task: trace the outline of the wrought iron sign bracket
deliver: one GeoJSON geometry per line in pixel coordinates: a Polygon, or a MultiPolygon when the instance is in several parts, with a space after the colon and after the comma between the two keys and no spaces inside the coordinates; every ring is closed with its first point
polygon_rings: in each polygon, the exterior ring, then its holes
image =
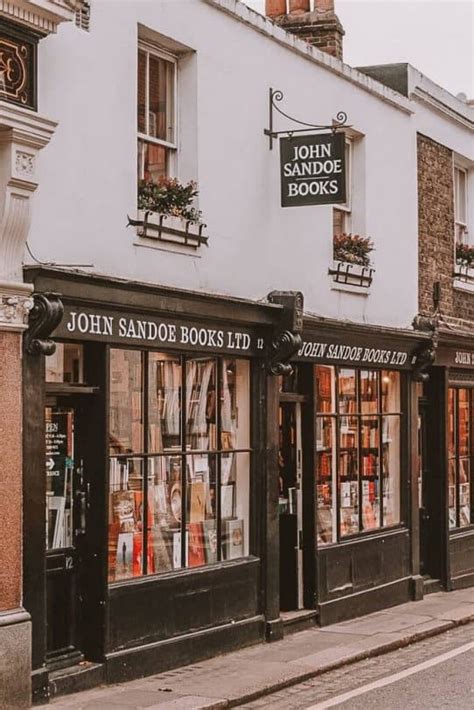
{"type": "Polygon", "coordinates": [[[285,94],[280,90],[269,88],[269,127],[264,130],[264,134],[269,137],[269,149],[273,151],[273,141],[280,136],[284,135],[291,138],[294,134],[318,131],[331,131],[335,133],[339,130],[345,128],[350,128],[351,126],[347,124],[347,114],[340,110],[331,124],[325,125],[308,123],[295,118],[280,109],[277,104],[283,100],[285,94]],[[282,116],[294,123],[305,127],[278,131],[274,131],[274,111],[278,112],[282,116]]]}

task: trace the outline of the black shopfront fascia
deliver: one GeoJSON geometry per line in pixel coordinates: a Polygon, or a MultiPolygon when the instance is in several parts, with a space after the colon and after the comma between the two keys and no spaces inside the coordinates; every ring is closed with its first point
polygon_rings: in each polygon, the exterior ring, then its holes
{"type": "MultiPolygon", "coordinates": [[[[430,377],[424,388],[423,396],[426,412],[426,436],[430,444],[426,449],[426,476],[428,480],[425,491],[426,501],[425,520],[420,523],[426,527],[425,535],[426,543],[421,552],[426,558],[425,563],[426,573],[439,580],[446,590],[463,588],[474,585],[474,532],[473,515],[474,507],[473,472],[471,467],[470,503],[471,507],[471,526],[449,528],[449,390],[454,389],[455,395],[461,389],[466,389],[470,392],[474,392],[474,342],[471,336],[442,331],[434,365],[430,372],[430,377]]],[[[472,462],[474,455],[473,428],[471,423],[470,457],[472,462]]]]}
{"type": "Polygon", "coordinates": [[[33,682],[37,700],[44,696],[48,683],[46,644],[46,563],[51,564],[51,555],[47,555],[44,536],[45,486],[45,436],[44,409],[47,395],[60,396],[66,403],[79,396],[84,410],[84,469],[93,472],[88,482],[87,525],[92,532],[83,551],[85,562],[81,584],[86,593],[81,601],[81,649],[86,659],[102,664],[108,683],[171,668],[264,638],[276,606],[269,597],[266,566],[261,561],[269,557],[265,542],[271,538],[272,514],[266,515],[267,476],[273,475],[267,465],[268,388],[276,387],[276,378],[265,376],[263,344],[278,321],[281,307],[205,296],[199,294],[41,269],[28,269],[27,278],[34,283],[36,292],[60,292],[65,306],[64,319],[52,336],[56,341],[84,343],[85,385],[45,385],[45,358],[24,354],[24,600],[33,622],[33,682]],[[249,557],[107,585],[108,409],[109,348],[113,347],[137,348],[141,350],[248,358],[251,364],[251,417],[250,524],[249,557]]]}
{"type": "Polygon", "coordinates": [[[414,425],[412,411],[412,371],[416,352],[420,345],[420,338],[412,332],[399,332],[384,328],[364,327],[323,320],[315,322],[305,322],[303,345],[297,358],[300,382],[298,392],[305,395],[302,406],[304,514],[305,523],[304,548],[305,607],[317,608],[319,625],[326,625],[400,603],[412,598],[414,586],[413,577],[417,575],[417,525],[414,530],[412,508],[416,501],[416,476],[411,476],[414,441],[414,425]],[[400,500],[401,522],[395,525],[351,535],[329,545],[318,545],[315,527],[317,502],[315,495],[316,447],[316,398],[314,369],[317,364],[362,370],[396,370],[400,372],[401,400],[400,500]]]}

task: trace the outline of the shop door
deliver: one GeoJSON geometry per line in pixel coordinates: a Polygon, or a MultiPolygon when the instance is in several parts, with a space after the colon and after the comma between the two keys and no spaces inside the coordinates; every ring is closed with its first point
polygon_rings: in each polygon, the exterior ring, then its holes
{"type": "Polygon", "coordinates": [[[88,483],[85,476],[82,449],[84,441],[81,429],[87,409],[79,399],[57,397],[48,402],[45,410],[46,464],[46,538],[47,552],[46,556],[47,642],[47,661],[51,668],[70,666],[79,662],[84,658],[81,634],[81,618],[85,592],[84,587],[84,569],[87,564],[87,531],[88,483]]]}
{"type": "Polygon", "coordinates": [[[301,404],[292,402],[281,402],[279,412],[279,509],[280,531],[280,605],[283,612],[303,608],[303,499],[302,473],[303,469],[301,431],[301,404]]]}
{"type": "Polygon", "coordinates": [[[420,570],[422,575],[427,576],[432,576],[434,571],[432,562],[433,550],[433,536],[431,532],[433,513],[431,506],[433,482],[430,469],[430,459],[428,447],[428,432],[427,428],[428,420],[428,400],[420,397],[419,402],[418,437],[418,447],[419,453],[418,476],[419,515],[420,537],[420,570]]]}

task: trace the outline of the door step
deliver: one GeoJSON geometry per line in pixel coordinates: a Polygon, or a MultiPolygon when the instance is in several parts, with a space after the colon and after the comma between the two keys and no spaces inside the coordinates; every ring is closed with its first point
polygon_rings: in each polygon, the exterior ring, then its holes
{"type": "Polygon", "coordinates": [[[443,591],[443,587],[441,582],[439,579],[435,579],[428,576],[424,576],[423,581],[423,591],[424,595],[426,595],[443,591]]]}
{"type": "Polygon", "coordinates": [[[317,624],[318,612],[315,610],[302,609],[304,610],[287,611],[281,612],[281,616],[283,623],[285,636],[294,633],[314,627],[317,624]]]}
{"type": "Polygon", "coordinates": [[[105,666],[102,664],[84,661],[78,664],[50,672],[49,677],[49,690],[51,698],[61,695],[69,694],[93,688],[105,683],[105,666]]]}

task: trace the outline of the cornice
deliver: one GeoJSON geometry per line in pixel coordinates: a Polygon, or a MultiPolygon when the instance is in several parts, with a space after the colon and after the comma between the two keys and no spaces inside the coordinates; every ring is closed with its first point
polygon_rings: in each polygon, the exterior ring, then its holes
{"type": "Polygon", "coordinates": [[[0,142],[15,140],[36,148],[41,148],[48,144],[51,139],[57,126],[57,122],[44,117],[33,111],[0,100],[0,142]],[[5,134],[9,134],[7,139],[5,134]]]}
{"type": "Polygon", "coordinates": [[[29,28],[29,29],[44,35],[55,33],[58,25],[62,22],[73,20],[77,9],[81,4],[81,0],[0,0],[0,16],[4,16],[29,28]]]}

